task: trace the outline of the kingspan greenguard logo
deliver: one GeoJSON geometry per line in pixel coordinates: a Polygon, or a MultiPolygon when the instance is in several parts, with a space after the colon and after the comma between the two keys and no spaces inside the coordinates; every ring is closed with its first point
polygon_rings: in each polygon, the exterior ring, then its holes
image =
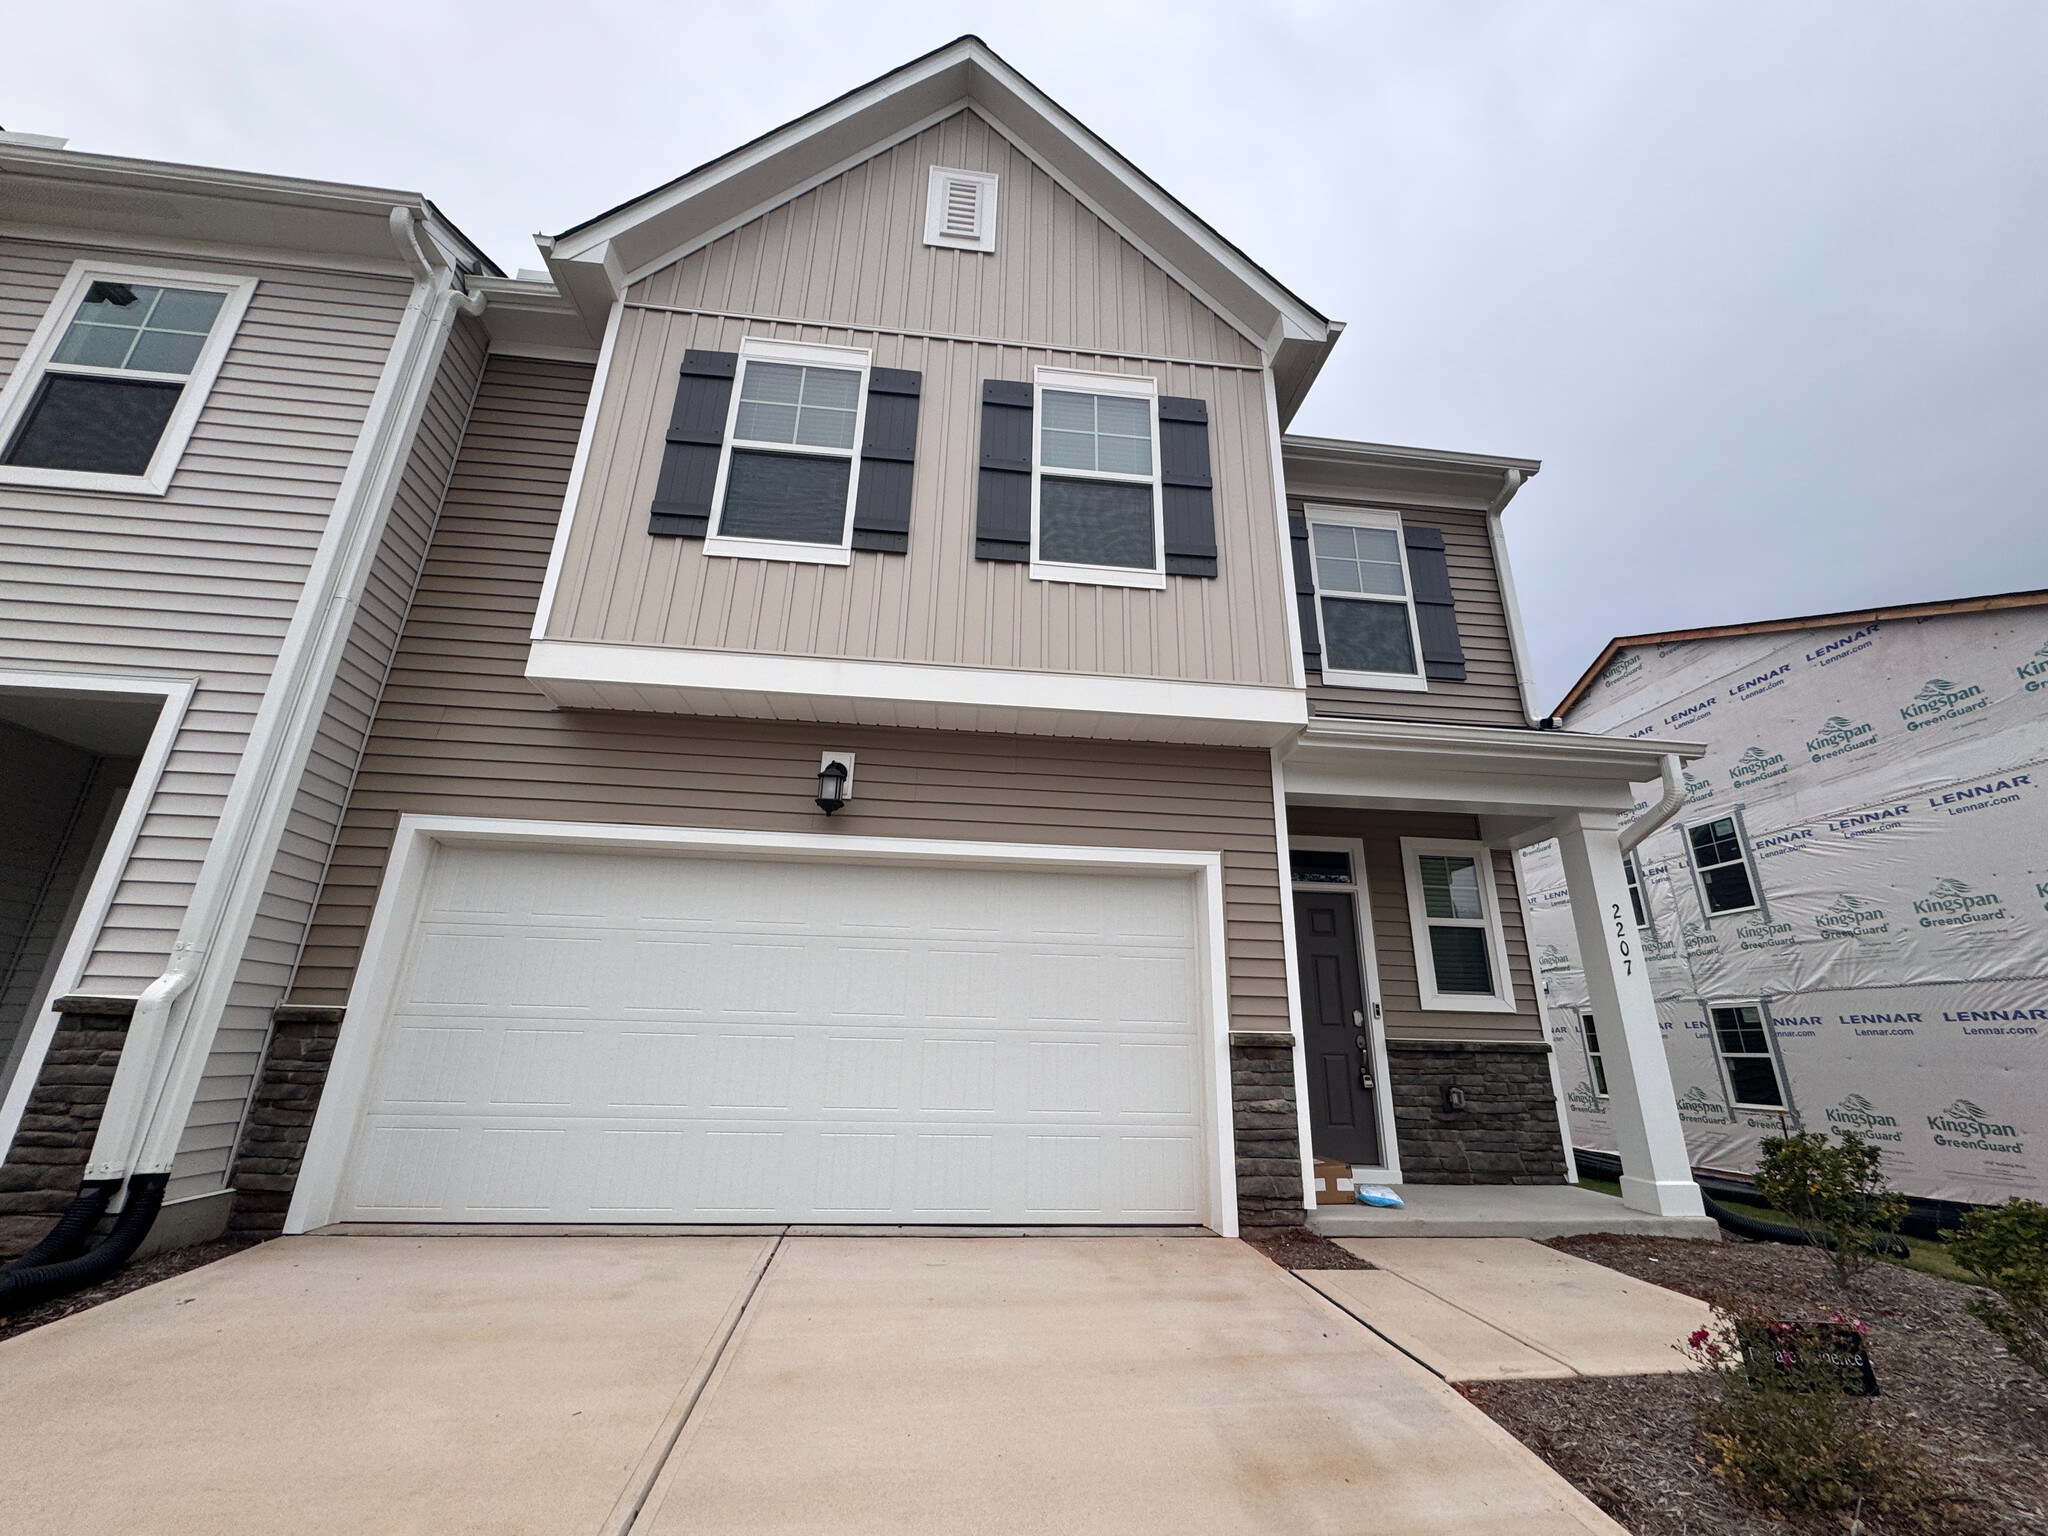
{"type": "Polygon", "coordinates": [[[1760,746],[1750,746],[1728,770],[1732,785],[1740,789],[1784,775],[1790,770],[1783,753],[1768,753],[1760,746]]]}
{"type": "Polygon", "coordinates": [[[1765,950],[1790,946],[1796,942],[1792,923],[1759,919],[1736,929],[1740,951],[1765,950]]]}
{"type": "Polygon", "coordinates": [[[1716,789],[1710,780],[1693,775],[1687,768],[1683,773],[1685,789],[1685,803],[1691,804],[1712,796],[1716,789]]]}
{"type": "Polygon", "coordinates": [[[1980,685],[1957,685],[1939,677],[1927,681],[1912,702],[1898,710],[1910,732],[1967,716],[1988,708],[1990,701],[1980,685]]]}
{"type": "Polygon", "coordinates": [[[1717,1097],[1698,1085],[1688,1086],[1678,1097],[1677,1104],[1681,1120],[1687,1123],[1716,1125],[1726,1123],[1729,1117],[1725,1104],[1717,1097]]]}
{"type": "Polygon", "coordinates": [[[2044,644],[2029,661],[2019,664],[2016,668],[2017,676],[2024,681],[2027,692],[2038,692],[2048,688],[2048,644],[2044,644]]]}
{"type": "Polygon", "coordinates": [[[1600,681],[1603,688],[1611,688],[1623,680],[1639,672],[1643,665],[1642,657],[1636,652],[1624,652],[1615,657],[1602,672],[1600,681]]]}
{"type": "Polygon", "coordinates": [[[1719,937],[1710,929],[1698,922],[1688,920],[1682,923],[1681,945],[1683,952],[1687,957],[1699,954],[1718,954],[1720,949],[1719,937]]]}
{"type": "Polygon", "coordinates": [[[1996,1121],[1991,1114],[1972,1101],[1960,1097],[1943,1113],[1925,1117],[1936,1145],[1955,1149],[2020,1153],[2024,1151],[2015,1125],[1996,1121]]]}
{"type": "Polygon", "coordinates": [[[1546,944],[1539,958],[1539,970],[1545,974],[1573,969],[1575,965],[1573,958],[1554,944],[1546,944]]]}
{"type": "Polygon", "coordinates": [[[1862,1095],[1853,1093],[1825,1112],[1828,1123],[1839,1131],[1853,1131],[1867,1140],[1897,1143],[1903,1140],[1903,1132],[1899,1129],[1896,1117],[1881,1113],[1873,1103],[1862,1095]]]}
{"type": "Polygon", "coordinates": [[[1861,938],[1889,933],[1891,929],[1885,910],[1856,895],[1844,893],[1839,895],[1833,905],[1815,916],[1814,921],[1820,932],[1827,936],[1861,938]]]}
{"type": "Polygon", "coordinates": [[[1819,729],[1815,737],[1808,740],[1806,746],[1812,761],[1817,763],[1842,756],[1874,745],[1878,739],[1875,725],[1870,723],[1853,723],[1845,717],[1838,715],[1829,718],[1819,729]]]}
{"type": "Polygon", "coordinates": [[[1569,1107],[1575,1112],[1593,1115],[1605,1115],[1607,1107],[1590,1082],[1583,1079],[1567,1093],[1569,1107]]]}
{"type": "Polygon", "coordinates": [[[1997,893],[1977,892],[1966,883],[1952,877],[1942,877],[1936,881],[1928,897],[1913,903],[1922,928],[1959,927],[2008,919],[2008,915],[1997,893]]]}

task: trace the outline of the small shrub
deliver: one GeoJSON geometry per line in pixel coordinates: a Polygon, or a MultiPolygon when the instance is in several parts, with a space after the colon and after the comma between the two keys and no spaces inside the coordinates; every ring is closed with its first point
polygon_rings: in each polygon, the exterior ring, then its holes
{"type": "MultiPolygon", "coordinates": [[[[1888,1517],[1902,1529],[1938,1530],[1945,1510],[1911,1450],[1869,1423],[1864,1399],[1847,1395],[1844,1388],[1861,1373],[1847,1374],[1816,1348],[1783,1353],[1792,1326],[1717,1307],[1717,1328],[1696,1331],[1688,1351],[1708,1369],[1708,1392],[1698,1415],[1702,1436],[1715,1455],[1714,1474],[1728,1479],[1749,1501],[1778,1516],[1853,1511],[1888,1517]]],[[[1831,1321],[1865,1331],[1863,1323],[1835,1315],[1831,1321]]]]}
{"type": "Polygon", "coordinates": [[[1762,1143],[1763,1160],[1754,1178],[1757,1191],[1788,1216],[1829,1259],[1839,1287],[1849,1291],[1857,1278],[1893,1246],[1895,1231],[1909,1209],[1905,1198],[1885,1185],[1879,1149],[1852,1132],[1841,1133],[1834,1145],[1826,1132],[1802,1132],[1789,1137],[1766,1137],[1762,1143]]]}
{"type": "Polygon", "coordinates": [[[1967,1308],[2001,1338],[2009,1350],[2036,1373],[2048,1378],[2048,1205],[2015,1197],[2000,1206],[1973,1211],[1964,1218],[1958,1233],[1943,1233],[1950,1255],[1995,1296],[1970,1300],[1967,1308]]]}

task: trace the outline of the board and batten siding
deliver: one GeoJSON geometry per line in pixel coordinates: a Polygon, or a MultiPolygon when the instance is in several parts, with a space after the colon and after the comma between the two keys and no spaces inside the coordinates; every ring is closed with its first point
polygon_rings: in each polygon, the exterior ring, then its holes
{"type": "Polygon", "coordinates": [[[250,1089],[268,1039],[273,1008],[284,996],[298,960],[350,790],[436,525],[486,359],[488,341],[479,323],[461,316],[450,335],[367,579],[248,944],[173,1165],[172,1199],[218,1188],[229,1166],[250,1089]]]}
{"type": "Polygon", "coordinates": [[[195,695],[80,984],[87,991],[134,995],[161,972],[411,289],[405,279],[8,237],[0,240],[0,372],[13,369],[73,261],[82,257],[258,277],[258,286],[166,495],[129,497],[0,486],[0,562],[7,570],[0,642],[10,666],[23,670],[198,679],[195,695]]]}
{"type": "Polygon", "coordinates": [[[1260,352],[972,113],[963,112],[775,209],[632,286],[620,318],[547,636],[636,645],[1288,686],[1286,558],[1278,533],[1269,427],[1260,352]],[[733,351],[746,336],[870,348],[878,365],[920,371],[923,383],[908,554],[855,553],[846,567],[706,556],[702,541],[651,538],[645,530],[683,355],[689,349],[733,351]],[[1163,393],[1208,401],[1219,559],[1217,579],[1170,577],[1165,592],[1031,580],[1024,565],[974,560],[982,381],[1031,379],[1037,366],[1154,377],[1163,393]],[[994,171],[1001,177],[994,253],[932,249],[922,243],[927,178],[932,165],[994,171]]]}
{"type": "Polygon", "coordinates": [[[1478,819],[1464,815],[1295,807],[1288,812],[1289,835],[1359,838],[1363,843],[1385,1032],[1388,1040],[1542,1041],[1544,1037],[1538,991],[1529,954],[1513,852],[1500,848],[1492,852],[1496,898],[1501,916],[1516,1010],[1513,1014],[1424,1010],[1421,1005],[1400,841],[1404,837],[1479,841],[1478,819]]]}
{"type": "Polygon", "coordinates": [[[498,357],[489,364],[446,505],[347,813],[291,999],[302,1004],[344,1004],[400,816],[409,813],[910,837],[1221,850],[1225,861],[1226,948],[1235,1027],[1285,1029],[1287,1009],[1269,758],[1265,752],[1105,743],[557,709],[523,677],[529,631],[569,470],[591,370],[568,363],[498,357]],[[811,805],[819,752],[834,747],[856,753],[856,797],[828,823],[811,805]]]}
{"type": "Polygon", "coordinates": [[[1302,515],[1308,502],[1326,505],[1367,505],[1400,512],[1405,521],[1441,531],[1467,673],[1465,681],[1430,679],[1426,692],[1372,690],[1326,684],[1315,670],[1306,675],[1311,712],[1318,716],[1428,721],[1443,724],[1528,728],[1501,587],[1483,512],[1443,507],[1395,507],[1386,502],[1312,491],[1303,496],[1290,484],[1289,514],[1302,515]]]}

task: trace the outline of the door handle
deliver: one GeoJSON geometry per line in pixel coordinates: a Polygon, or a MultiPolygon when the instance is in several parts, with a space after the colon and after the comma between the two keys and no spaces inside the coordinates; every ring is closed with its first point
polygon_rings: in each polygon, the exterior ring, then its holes
{"type": "Polygon", "coordinates": [[[1354,1026],[1363,1027],[1365,1020],[1363,1010],[1353,1009],[1353,1016],[1354,1026]]]}

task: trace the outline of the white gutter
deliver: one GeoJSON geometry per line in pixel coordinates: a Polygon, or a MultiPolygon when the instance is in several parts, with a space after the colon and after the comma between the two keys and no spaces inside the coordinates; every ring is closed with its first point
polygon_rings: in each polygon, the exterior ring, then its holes
{"type": "Polygon", "coordinates": [[[1682,759],[1674,754],[1666,754],[1661,761],[1662,781],[1666,792],[1660,800],[1619,835],[1619,851],[1625,856],[1668,822],[1685,803],[1686,789],[1683,779],[1682,759]]]}
{"type": "Polygon", "coordinates": [[[1508,624],[1511,653],[1520,687],[1525,716],[1532,727],[1542,720],[1537,700],[1536,681],[1530,663],[1527,643],[1502,524],[1502,514],[1506,506],[1525,482],[1526,474],[1516,467],[1504,471],[1502,491],[1486,510],[1488,535],[1508,624]]]}
{"type": "Polygon", "coordinates": [[[416,278],[357,443],[341,483],[174,943],[170,964],[139,998],[84,1178],[96,1180],[170,1171],[243,957],[383,532],[457,312],[479,314],[485,300],[459,292],[457,276],[431,241],[421,244],[411,210],[400,207],[390,213],[394,244],[416,278]]]}

